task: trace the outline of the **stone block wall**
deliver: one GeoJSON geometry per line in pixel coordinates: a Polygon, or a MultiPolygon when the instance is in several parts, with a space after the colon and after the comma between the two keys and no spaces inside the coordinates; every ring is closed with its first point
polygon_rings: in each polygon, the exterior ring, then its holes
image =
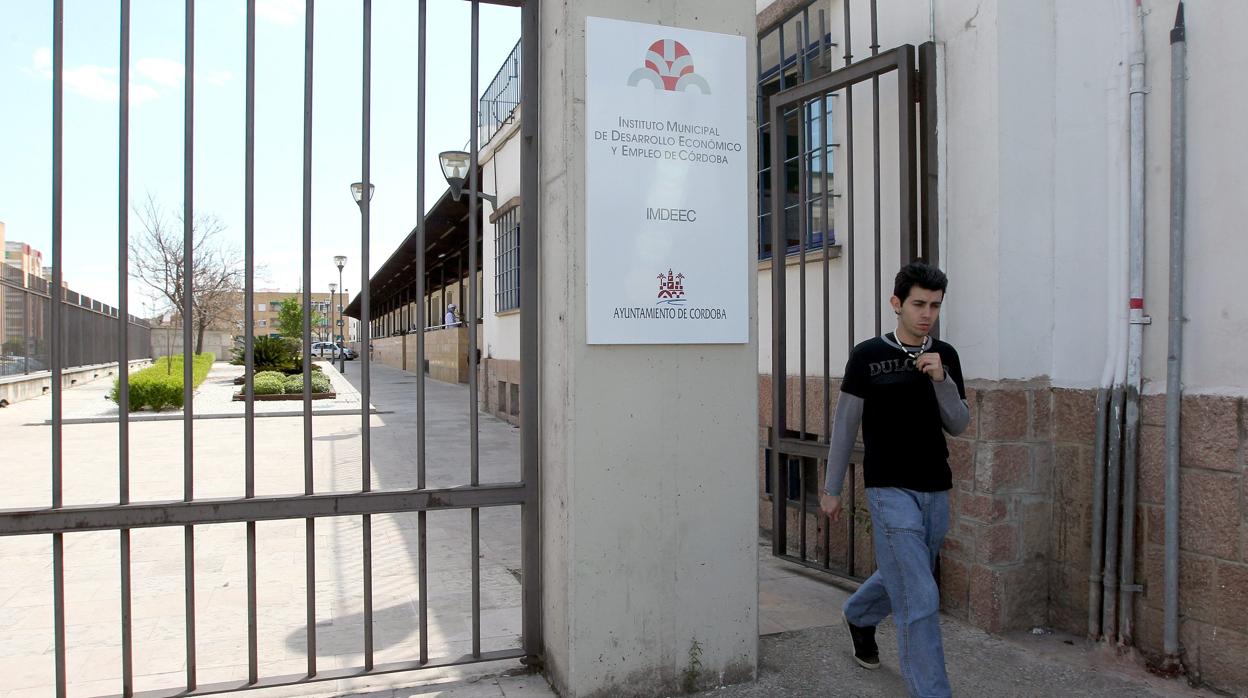
{"type": "Polygon", "coordinates": [[[489,413],[514,425],[519,426],[520,407],[519,402],[519,393],[521,366],[519,361],[483,358],[478,372],[478,402],[480,409],[489,413]]]}
{"type": "MultiPolygon", "coordinates": [[[[967,388],[972,420],[965,434],[948,439],[953,477],[950,530],[941,555],[941,591],[944,610],[993,633],[1045,625],[1083,636],[1087,631],[1096,391],[1052,388],[1044,382],[970,381],[967,388]]],[[[1241,397],[1187,396],[1182,405],[1180,564],[1180,638],[1185,666],[1193,679],[1232,693],[1248,693],[1248,408],[1241,397]]],[[[1136,582],[1144,587],[1135,600],[1135,644],[1146,658],[1157,658],[1162,652],[1164,531],[1164,395],[1142,399],[1136,540],[1136,582]]],[[[760,528],[770,531],[772,500],[765,492],[763,455],[771,427],[771,376],[759,377],[760,528]]],[[[807,382],[807,429],[822,434],[822,378],[807,382]]],[[[813,511],[808,517],[808,555],[823,555],[824,520],[813,511]]],[[[788,430],[797,431],[798,379],[789,377],[788,430]]],[[[840,527],[832,527],[829,552],[833,564],[845,557],[845,540],[840,527]]],[[[799,508],[789,505],[789,552],[796,553],[799,508]]],[[[857,536],[858,560],[870,548],[869,531],[860,525],[857,536]]],[[[839,382],[832,380],[831,404],[834,411],[839,382]]],[[[871,572],[856,564],[859,576],[871,572]]]]}

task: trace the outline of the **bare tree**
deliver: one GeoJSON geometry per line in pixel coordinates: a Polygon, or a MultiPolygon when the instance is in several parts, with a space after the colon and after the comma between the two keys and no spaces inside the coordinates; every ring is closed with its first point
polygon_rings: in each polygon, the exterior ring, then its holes
{"type": "MultiPolygon", "coordinates": [[[[244,278],[243,259],[235,247],[226,244],[219,236],[226,228],[214,215],[197,216],[192,226],[192,327],[196,334],[195,353],[202,353],[205,332],[212,326],[233,321],[244,278]]],[[[168,214],[149,193],[143,205],[135,209],[143,231],[130,240],[131,275],[150,288],[169,305],[181,322],[184,309],[184,284],[186,272],[184,249],[183,219],[180,213],[168,214]]]]}

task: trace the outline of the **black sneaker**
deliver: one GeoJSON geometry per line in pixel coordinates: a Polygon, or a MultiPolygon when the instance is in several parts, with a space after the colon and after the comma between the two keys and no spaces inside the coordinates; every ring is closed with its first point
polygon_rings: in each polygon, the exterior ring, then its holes
{"type": "Polygon", "coordinates": [[[857,626],[852,624],[843,616],[845,624],[849,631],[854,649],[854,659],[862,667],[872,670],[878,669],[880,665],[878,646],[875,640],[876,627],[872,626],[857,626]]]}

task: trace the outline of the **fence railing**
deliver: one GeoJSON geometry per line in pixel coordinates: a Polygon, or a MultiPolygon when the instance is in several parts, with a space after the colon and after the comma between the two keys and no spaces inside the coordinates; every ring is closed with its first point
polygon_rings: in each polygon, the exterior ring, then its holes
{"type": "Polygon", "coordinates": [[[484,147],[509,119],[520,104],[521,45],[518,40],[507,59],[503,62],[495,76],[478,101],[479,121],[479,130],[478,137],[480,146],[484,147]]]}
{"type": "MultiPolygon", "coordinates": [[[[41,277],[25,274],[13,266],[1,265],[0,282],[0,376],[21,375],[51,370],[51,296],[49,283],[41,277]]],[[[116,350],[120,328],[118,309],[78,293],[65,289],[60,320],[62,324],[61,365],[65,369],[81,366],[113,362],[117,360],[116,350]]],[[[131,360],[151,358],[150,328],[145,320],[129,315],[127,322],[131,360]]]]}

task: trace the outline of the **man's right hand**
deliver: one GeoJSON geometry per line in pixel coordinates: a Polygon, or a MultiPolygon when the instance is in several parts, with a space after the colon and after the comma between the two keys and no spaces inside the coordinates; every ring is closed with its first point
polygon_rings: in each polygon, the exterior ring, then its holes
{"type": "Polygon", "coordinates": [[[842,511],[841,498],[838,496],[829,495],[825,493],[821,494],[820,505],[822,512],[829,517],[832,522],[839,522],[842,511]]]}

